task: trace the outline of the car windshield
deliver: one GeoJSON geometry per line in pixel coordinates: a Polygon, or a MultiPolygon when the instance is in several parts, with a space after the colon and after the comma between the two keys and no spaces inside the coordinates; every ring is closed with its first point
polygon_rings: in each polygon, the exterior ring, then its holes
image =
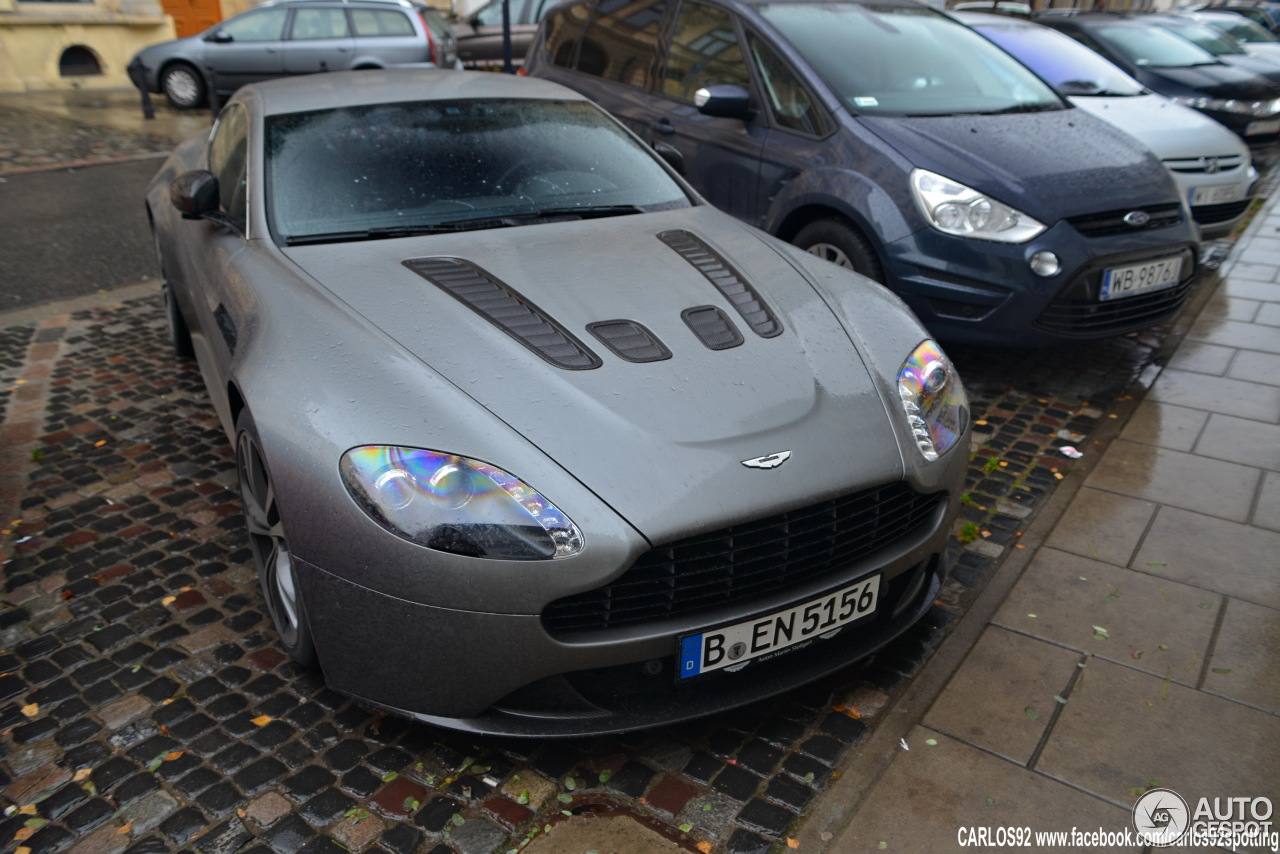
{"type": "Polygon", "coordinates": [[[1140,67],[1188,67],[1218,64],[1218,60],[1211,54],[1192,43],[1164,29],[1146,25],[1105,25],[1089,31],[1111,46],[1127,59],[1140,67]]]}
{"type": "Polygon", "coordinates": [[[690,206],[690,199],[650,153],[592,104],[511,98],[379,104],[269,116],[266,121],[266,204],[273,235],[286,244],[374,238],[623,214],[690,206]]]}
{"type": "Polygon", "coordinates": [[[1215,56],[1232,55],[1241,55],[1246,52],[1221,32],[1209,26],[1181,19],[1167,18],[1156,18],[1157,25],[1189,41],[1215,56]]]}
{"type": "Polygon", "coordinates": [[[983,24],[974,27],[1029,67],[1064,96],[1133,96],[1145,94],[1145,88],[1122,70],[1094,51],[1065,35],[1045,27],[992,25],[983,24]]]}
{"type": "Polygon", "coordinates": [[[1205,19],[1208,24],[1224,32],[1239,43],[1272,43],[1280,41],[1277,37],[1260,24],[1238,15],[1214,15],[1205,19]]]}
{"type": "Polygon", "coordinates": [[[976,33],[948,17],[924,7],[888,5],[784,3],[758,6],[762,15],[781,32],[853,112],[870,115],[917,116],[1027,112],[1063,109],[1064,105],[1054,92],[1024,67],[976,33]]]}

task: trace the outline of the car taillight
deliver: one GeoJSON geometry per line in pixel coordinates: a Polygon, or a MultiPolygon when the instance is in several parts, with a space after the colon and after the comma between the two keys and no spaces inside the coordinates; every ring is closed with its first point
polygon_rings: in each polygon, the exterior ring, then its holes
{"type": "Polygon", "coordinates": [[[428,54],[431,61],[438,65],[442,65],[442,58],[437,55],[436,46],[431,27],[425,15],[420,13],[420,18],[422,22],[428,45],[428,54]]]}

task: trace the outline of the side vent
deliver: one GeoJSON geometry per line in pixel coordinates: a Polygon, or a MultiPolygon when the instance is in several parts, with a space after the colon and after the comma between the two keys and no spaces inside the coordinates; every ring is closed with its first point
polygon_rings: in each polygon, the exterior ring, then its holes
{"type": "Polygon", "coordinates": [[[749,284],[730,266],[728,262],[701,240],[689,232],[682,230],[670,230],[658,234],[658,238],[701,272],[734,306],[753,331],[762,337],[769,338],[777,336],[783,331],[781,323],[749,284]]]}
{"type": "Polygon", "coordinates": [[[706,347],[713,350],[729,349],[741,345],[744,339],[727,315],[715,306],[703,306],[684,310],[681,315],[683,320],[706,347]]]}
{"type": "Polygon", "coordinates": [[[670,359],[673,353],[646,328],[640,324],[630,320],[614,320],[592,323],[587,326],[588,331],[622,359],[632,362],[650,362],[670,359]]]}
{"type": "Polygon", "coordinates": [[[405,266],[454,297],[507,334],[553,365],[567,370],[584,370],[598,368],[602,363],[598,357],[567,330],[508,286],[498,281],[482,270],[460,259],[441,257],[406,259],[405,266]]]}

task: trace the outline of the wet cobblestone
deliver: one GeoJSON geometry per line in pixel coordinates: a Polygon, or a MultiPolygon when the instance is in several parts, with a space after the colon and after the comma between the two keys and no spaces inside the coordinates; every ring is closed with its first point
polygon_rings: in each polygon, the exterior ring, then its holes
{"type": "Polygon", "coordinates": [[[155,297],[69,316],[59,328],[16,327],[0,331],[0,376],[10,397],[35,347],[57,348],[43,388],[44,413],[16,515],[4,522],[3,600],[0,604],[0,794],[13,811],[0,825],[0,844],[42,852],[66,851],[77,839],[108,851],[290,852],[331,850],[479,854],[515,849],[565,814],[593,814],[605,804],[644,816],[690,847],[702,841],[723,852],[785,850],[785,837],[818,793],[837,776],[850,746],[864,738],[876,712],[920,667],[1040,506],[1073,468],[1062,447],[1097,453],[1091,438],[1136,378],[1155,361],[1167,330],[1043,353],[951,349],[970,392],[977,421],[967,495],[954,546],[955,568],[934,608],[918,626],[877,657],[788,697],[691,723],[617,737],[539,742],[469,736],[385,717],[336,694],[279,652],[264,612],[243,530],[233,459],[193,364],[176,362],[166,352],[161,301],[155,297]]]}

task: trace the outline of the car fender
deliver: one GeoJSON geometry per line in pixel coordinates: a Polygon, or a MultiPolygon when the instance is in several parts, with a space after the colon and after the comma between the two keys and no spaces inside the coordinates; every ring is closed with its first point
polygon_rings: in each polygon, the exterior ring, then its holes
{"type": "Polygon", "coordinates": [[[920,225],[913,217],[914,207],[904,184],[902,198],[897,198],[883,186],[860,172],[842,167],[821,167],[802,171],[784,183],[771,201],[763,226],[764,230],[789,241],[807,223],[830,214],[821,214],[823,208],[851,221],[881,249],[919,229],[920,225]]]}

